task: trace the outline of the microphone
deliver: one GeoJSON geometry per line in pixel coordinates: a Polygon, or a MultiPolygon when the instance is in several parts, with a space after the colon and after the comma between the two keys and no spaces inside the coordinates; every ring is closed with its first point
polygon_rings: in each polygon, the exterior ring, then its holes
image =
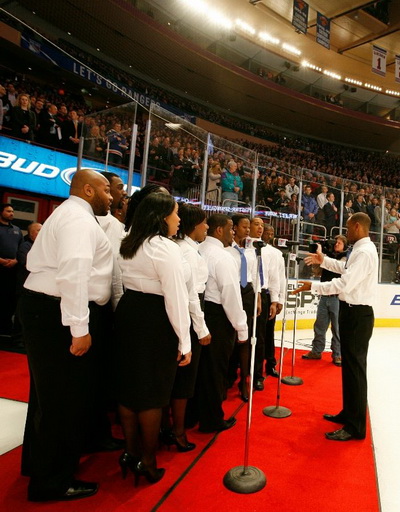
{"type": "Polygon", "coordinates": [[[259,240],[255,240],[254,242],[253,240],[253,247],[256,249],[260,249],[266,246],[266,245],[263,241],[259,240]]]}
{"type": "Polygon", "coordinates": [[[272,244],[274,247],[281,248],[288,248],[301,245],[301,243],[296,241],[292,241],[284,238],[274,238],[272,242],[272,244]]]}

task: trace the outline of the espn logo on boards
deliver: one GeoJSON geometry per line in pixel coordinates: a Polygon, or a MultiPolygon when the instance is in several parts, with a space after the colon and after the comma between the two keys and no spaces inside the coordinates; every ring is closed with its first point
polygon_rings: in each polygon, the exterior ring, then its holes
{"type": "Polygon", "coordinates": [[[390,304],[391,305],[399,305],[400,307],[400,295],[395,295],[392,300],[390,304]]]}

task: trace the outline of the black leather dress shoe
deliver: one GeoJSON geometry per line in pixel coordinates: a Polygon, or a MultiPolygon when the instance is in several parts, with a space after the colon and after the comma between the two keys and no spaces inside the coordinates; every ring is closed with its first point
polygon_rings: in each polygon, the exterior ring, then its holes
{"type": "Polygon", "coordinates": [[[42,501],[68,501],[80,499],[84,498],[89,497],[97,493],[98,489],[98,485],[97,483],[74,480],[71,485],[66,492],[60,495],[42,494],[40,493],[28,492],[28,500],[37,502],[42,501]]]}
{"type": "Polygon", "coordinates": [[[329,440],[340,441],[348,441],[354,439],[364,439],[364,437],[358,436],[353,435],[343,429],[341,429],[331,432],[325,433],[325,437],[329,440]]]}
{"type": "Polygon", "coordinates": [[[263,379],[258,379],[254,384],[254,389],[257,391],[263,391],[264,389],[264,383],[263,379]]]}
{"type": "Polygon", "coordinates": [[[324,413],[323,418],[326,420],[334,423],[343,424],[345,423],[345,420],[340,415],[340,414],[337,415],[325,414],[324,413]]]}
{"type": "Polygon", "coordinates": [[[266,371],[267,376],[272,376],[276,378],[280,377],[279,376],[279,373],[277,372],[275,368],[271,368],[266,371]]]}
{"type": "Polygon", "coordinates": [[[230,418],[222,421],[222,424],[218,427],[211,429],[207,429],[199,428],[199,431],[205,433],[210,433],[219,432],[232,428],[236,423],[236,418],[232,417],[230,418]]]}

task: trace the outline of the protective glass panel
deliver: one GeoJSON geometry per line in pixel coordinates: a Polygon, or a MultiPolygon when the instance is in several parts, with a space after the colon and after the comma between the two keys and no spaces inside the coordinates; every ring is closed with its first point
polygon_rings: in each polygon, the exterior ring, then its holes
{"type": "Polygon", "coordinates": [[[204,160],[206,154],[207,138],[207,132],[195,125],[187,119],[182,118],[154,103],[150,107],[150,119],[151,124],[149,137],[146,178],[145,183],[155,183],[163,186],[176,197],[196,203],[201,203],[204,160]]]}
{"type": "MultiPolygon", "coordinates": [[[[117,167],[123,169],[127,169],[129,165],[133,128],[136,118],[137,102],[133,102],[116,107],[85,116],[83,123],[82,135],[84,139],[83,148],[83,158],[85,158],[103,163],[106,170],[112,170],[107,167],[117,167]]],[[[134,168],[139,172],[138,161],[134,168]]]]}
{"type": "Polygon", "coordinates": [[[229,215],[235,213],[241,213],[250,214],[251,210],[253,194],[253,188],[255,185],[254,174],[256,171],[256,152],[214,134],[210,134],[208,152],[207,181],[205,203],[205,208],[211,211],[225,213],[229,215]]]}

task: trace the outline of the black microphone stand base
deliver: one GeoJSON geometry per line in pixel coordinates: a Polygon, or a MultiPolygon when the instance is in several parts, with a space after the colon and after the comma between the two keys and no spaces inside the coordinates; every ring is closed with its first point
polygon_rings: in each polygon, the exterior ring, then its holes
{"type": "Polygon", "coordinates": [[[279,406],[269,406],[264,408],[262,412],[266,416],[277,418],[284,418],[288,417],[292,414],[291,410],[285,407],[279,406]]]}
{"type": "Polygon", "coordinates": [[[249,494],[257,492],[264,488],[266,484],[266,476],[261,470],[253,466],[238,466],[229,470],[225,475],[223,481],[226,488],[234,492],[242,494],[249,494]]]}
{"type": "Polygon", "coordinates": [[[281,382],[285,384],[294,386],[301,385],[303,384],[303,380],[299,377],[293,376],[286,376],[281,379],[281,382]]]}

